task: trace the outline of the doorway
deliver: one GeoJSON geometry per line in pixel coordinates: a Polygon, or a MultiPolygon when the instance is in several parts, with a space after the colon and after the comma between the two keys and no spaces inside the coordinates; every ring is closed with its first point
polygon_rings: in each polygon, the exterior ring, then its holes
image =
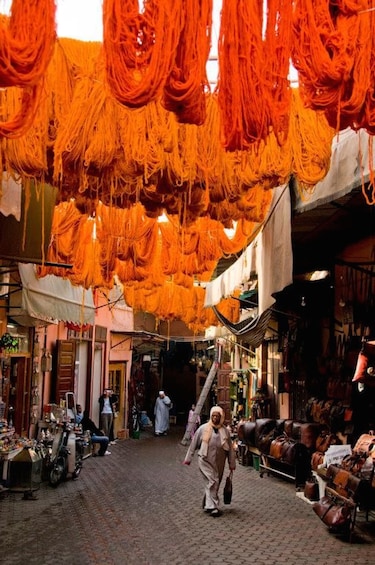
{"type": "Polygon", "coordinates": [[[127,418],[126,385],[125,387],[126,379],[126,373],[127,361],[122,362],[109,362],[108,387],[112,389],[118,400],[116,408],[118,412],[118,416],[115,420],[114,425],[114,435],[116,438],[118,429],[127,428],[127,418]]]}

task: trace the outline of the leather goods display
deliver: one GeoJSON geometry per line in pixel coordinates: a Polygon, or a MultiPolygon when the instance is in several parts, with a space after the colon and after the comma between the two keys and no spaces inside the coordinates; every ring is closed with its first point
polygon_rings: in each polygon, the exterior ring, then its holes
{"type": "Polygon", "coordinates": [[[289,419],[284,421],[284,431],[287,436],[292,437],[293,429],[293,420],[289,419]]]}
{"type": "Polygon", "coordinates": [[[294,439],[288,438],[284,443],[282,447],[282,453],[281,460],[291,465],[295,464],[303,448],[308,449],[304,445],[294,439]]]}
{"type": "Polygon", "coordinates": [[[371,495],[371,486],[369,482],[342,469],[342,468],[335,465],[330,465],[327,470],[327,474],[328,484],[337,492],[343,496],[350,498],[355,502],[366,504],[366,503],[371,495]]]}
{"type": "Polygon", "coordinates": [[[270,447],[272,442],[275,437],[275,430],[273,430],[260,436],[258,440],[258,446],[257,446],[260,452],[264,454],[269,454],[270,452],[270,447]]]}
{"type": "Polygon", "coordinates": [[[239,440],[243,441],[247,444],[253,444],[254,446],[255,440],[255,430],[256,424],[255,422],[241,421],[238,425],[237,432],[238,430],[238,436],[239,440]]]}
{"type": "Polygon", "coordinates": [[[368,358],[364,353],[360,352],[358,355],[356,366],[352,382],[359,382],[364,380],[366,376],[366,373],[368,365],[368,358]]]}
{"type": "Polygon", "coordinates": [[[314,451],[315,449],[316,440],[319,428],[319,425],[312,423],[302,423],[300,427],[300,440],[310,451],[314,451]]]}
{"type": "Polygon", "coordinates": [[[323,464],[324,462],[324,453],[320,452],[321,451],[317,451],[313,453],[311,459],[311,467],[313,470],[317,470],[319,466],[323,464]]]}
{"type": "Polygon", "coordinates": [[[319,485],[315,477],[310,477],[312,478],[307,479],[305,483],[304,492],[304,496],[311,501],[318,501],[320,497],[319,496],[319,485]]]}
{"type": "Polygon", "coordinates": [[[275,458],[276,459],[281,459],[282,453],[282,447],[286,440],[287,440],[287,436],[286,435],[282,435],[277,437],[271,441],[269,455],[275,458]]]}
{"type": "Polygon", "coordinates": [[[223,500],[226,505],[230,504],[232,499],[233,487],[232,476],[233,478],[233,471],[230,471],[230,472],[226,479],[223,492],[223,500]]]}
{"type": "Polygon", "coordinates": [[[339,469],[332,479],[335,491],[342,496],[346,496],[350,495],[348,488],[348,485],[350,474],[347,470],[339,469]]]}
{"type": "Polygon", "coordinates": [[[341,443],[339,439],[335,434],[324,431],[319,434],[319,435],[316,441],[315,447],[317,452],[318,451],[319,451],[323,453],[326,452],[331,445],[335,445],[341,443]]]}
{"type": "Polygon", "coordinates": [[[258,447],[259,438],[269,433],[274,430],[276,425],[276,421],[275,419],[267,418],[261,418],[256,420],[256,424],[255,428],[254,435],[255,446],[258,447]]]}
{"type": "Polygon", "coordinates": [[[367,458],[366,454],[353,453],[345,456],[342,460],[340,466],[344,469],[354,474],[359,474],[367,458]]]}
{"type": "Polygon", "coordinates": [[[362,434],[358,439],[353,448],[354,453],[369,455],[371,450],[375,448],[375,436],[371,433],[367,433],[369,434],[362,434]]]}
{"type": "Polygon", "coordinates": [[[372,488],[375,488],[375,457],[371,456],[367,457],[365,461],[360,470],[359,477],[367,481],[371,484],[372,488]]]}
{"type": "Polygon", "coordinates": [[[325,496],[313,505],[313,510],[327,527],[328,526],[331,531],[344,531],[349,529],[352,520],[351,513],[351,508],[349,504],[337,502],[335,499],[329,496],[325,496]]]}

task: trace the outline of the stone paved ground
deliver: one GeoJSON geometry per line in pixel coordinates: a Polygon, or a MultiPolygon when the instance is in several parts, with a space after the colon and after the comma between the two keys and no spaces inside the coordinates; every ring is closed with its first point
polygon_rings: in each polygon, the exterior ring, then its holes
{"type": "Polygon", "coordinates": [[[375,515],[367,524],[361,512],[352,544],[330,534],[314,513],[310,505],[298,497],[293,484],[279,477],[261,476],[253,468],[238,465],[234,477],[233,504],[223,507],[223,516],[215,519],[201,511],[202,485],[195,458],[189,468],[181,464],[187,448],[181,445],[184,429],[174,427],[168,437],[156,438],[148,431],[142,432],[140,439],[121,440],[111,447],[112,455],[102,458],[87,458],[78,481],[67,481],[54,489],[44,482],[37,493],[37,500],[24,500],[21,493],[4,494],[0,502],[0,563],[7,565],[56,565],[69,563],[83,565],[99,564],[114,565],[230,565],[234,564],[275,565],[340,565],[352,563],[363,565],[375,563],[375,515]]]}

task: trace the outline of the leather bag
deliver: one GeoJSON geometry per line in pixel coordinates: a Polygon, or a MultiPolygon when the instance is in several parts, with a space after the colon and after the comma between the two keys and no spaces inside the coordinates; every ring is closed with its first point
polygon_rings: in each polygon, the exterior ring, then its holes
{"type": "Polygon", "coordinates": [[[223,500],[226,505],[230,504],[232,499],[233,489],[233,484],[232,479],[233,475],[233,471],[230,471],[230,472],[226,479],[223,492],[223,500]]]}
{"type": "Polygon", "coordinates": [[[273,442],[271,442],[269,454],[276,459],[281,459],[282,455],[282,449],[284,444],[288,439],[286,435],[282,435],[271,441],[273,442]]]}
{"type": "Polygon", "coordinates": [[[346,497],[349,496],[348,487],[348,483],[350,475],[348,471],[340,469],[335,475],[333,479],[334,490],[339,494],[346,497]]]}
{"type": "Polygon", "coordinates": [[[369,433],[367,434],[362,434],[358,439],[353,448],[353,452],[358,454],[362,454],[367,456],[369,455],[371,450],[374,449],[375,445],[375,435],[369,433]]]}
{"type": "Polygon", "coordinates": [[[324,462],[324,453],[320,452],[321,451],[317,451],[313,453],[311,459],[311,466],[313,470],[317,470],[319,466],[323,464],[324,462]]]}
{"type": "Polygon", "coordinates": [[[314,503],[313,508],[314,511],[326,526],[327,525],[331,531],[343,531],[349,529],[352,519],[350,505],[337,503],[334,499],[328,496],[326,496],[314,503]]]}
{"type": "Polygon", "coordinates": [[[340,442],[336,435],[332,433],[323,432],[321,433],[320,433],[316,441],[316,451],[319,451],[323,453],[327,451],[330,446],[333,445],[340,443],[340,442]]]}
{"type": "Polygon", "coordinates": [[[366,505],[371,497],[371,482],[364,480],[360,477],[348,472],[346,479],[342,468],[335,465],[330,465],[327,470],[328,485],[340,494],[344,489],[345,491],[344,496],[351,499],[355,502],[366,505]]]}
{"type": "Polygon", "coordinates": [[[275,431],[273,429],[272,431],[267,433],[260,436],[258,440],[258,448],[261,453],[265,454],[269,454],[270,452],[270,448],[273,438],[274,440],[275,435],[275,431]]]}
{"type": "Polygon", "coordinates": [[[284,443],[282,447],[282,453],[281,460],[291,465],[294,465],[296,461],[296,456],[298,453],[298,448],[301,444],[295,440],[288,438],[284,443]]]}
{"type": "Polygon", "coordinates": [[[351,473],[356,474],[360,473],[361,469],[367,458],[365,455],[355,454],[357,453],[353,453],[344,457],[341,462],[341,467],[345,470],[351,473]]]}
{"type": "Polygon", "coordinates": [[[318,501],[320,497],[319,496],[319,485],[315,477],[310,477],[312,478],[307,479],[305,483],[304,492],[304,496],[311,501],[318,501]]]}

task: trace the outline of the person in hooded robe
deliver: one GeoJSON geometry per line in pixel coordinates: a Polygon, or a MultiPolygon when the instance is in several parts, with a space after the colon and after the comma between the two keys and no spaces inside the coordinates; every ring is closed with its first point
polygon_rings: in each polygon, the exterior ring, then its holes
{"type": "Polygon", "coordinates": [[[154,426],[155,428],[154,433],[156,436],[160,436],[167,435],[169,428],[169,414],[172,404],[170,398],[161,389],[155,403],[154,410],[155,423],[154,426]]]}
{"type": "Polygon", "coordinates": [[[187,452],[183,463],[189,466],[196,450],[198,450],[198,463],[199,469],[204,481],[204,490],[203,507],[204,511],[214,517],[220,516],[221,512],[219,508],[219,489],[223,475],[226,461],[228,461],[229,469],[234,472],[236,465],[236,456],[229,429],[224,426],[224,412],[222,408],[218,406],[213,406],[210,411],[210,420],[206,423],[199,426],[194,435],[187,452]]]}

